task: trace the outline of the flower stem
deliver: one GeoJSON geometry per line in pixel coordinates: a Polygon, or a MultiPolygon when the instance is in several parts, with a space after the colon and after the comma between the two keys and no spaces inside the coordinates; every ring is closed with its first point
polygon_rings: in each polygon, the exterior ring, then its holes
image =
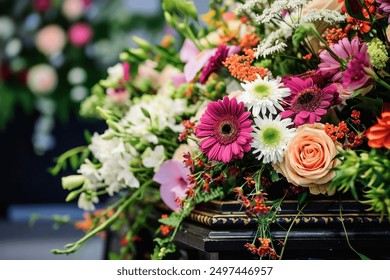
{"type": "Polygon", "coordinates": [[[342,205],[340,201],[339,214],[340,212],[340,220],[343,228],[347,243],[351,250],[357,254],[362,260],[368,260],[370,259],[366,256],[360,253],[354,249],[350,243],[347,231],[344,223],[344,219],[342,215],[342,205]]]}
{"type": "Polygon", "coordinates": [[[146,182],[139,188],[129,197],[124,202],[120,207],[118,207],[117,211],[103,223],[99,225],[90,231],[83,237],[74,243],[70,243],[65,246],[66,250],[61,250],[57,249],[51,251],[54,254],[68,254],[76,252],[81,246],[85,242],[94,236],[98,233],[104,230],[110,226],[113,222],[117,220],[120,214],[132,203],[140,197],[145,190],[147,186],[151,184],[152,180],[146,182]]]}
{"type": "Polygon", "coordinates": [[[284,244],[281,251],[279,258],[281,261],[284,253],[284,252],[288,239],[288,237],[296,220],[302,212],[307,205],[307,202],[298,212],[295,216],[293,221],[291,223],[288,229],[285,237],[283,243],[284,244]]]}

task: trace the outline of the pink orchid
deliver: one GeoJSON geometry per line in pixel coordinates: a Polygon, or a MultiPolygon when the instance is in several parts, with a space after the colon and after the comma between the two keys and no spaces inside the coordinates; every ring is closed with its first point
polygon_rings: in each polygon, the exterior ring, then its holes
{"type": "Polygon", "coordinates": [[[177,201],[177,199],[182,199],[186,197],[186,193],[189,187],[188,175],[190,174],[190,170],[184,166],[184,164],[178,161],[172,160],[168,160],[163,163],[160,168],[155,174],[153,178],[154,182],[160,183],[160,194],[161,198],[168,207],[175,211],[181,210],[181,207],[177,201]]]}

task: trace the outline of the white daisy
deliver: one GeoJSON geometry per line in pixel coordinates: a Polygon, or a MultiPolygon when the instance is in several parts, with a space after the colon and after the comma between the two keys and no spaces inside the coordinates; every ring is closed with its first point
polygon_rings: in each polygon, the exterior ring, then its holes
{"type": "Polygon", "coordinates": [[[271,114],[268,118],[266,117],[261,118],[259,117],[254,117],[255,126],[253,126],[255,132],[252,132],[253,140],[251,147],[255,149],[252,153],[260,153],[257,158],[258,160],[262,160],[263,163],[274,163],[283,161],[284,152],[287,146],[290,139],[294,136],[295,132],[292,120],[288,118],[281,120],[281,116],[279,113],[274,120],[271,114]]]}
{"type": "Polygon", "coordinates": [[[241,83],[241,85],[244,89],[244,93],[238,96],[238,101],[243,102],[248,109],[252,108],[252,112],[254,116],[258,116],[260,112],[264,117],[268,109],[271,114],[277,114],[277,109],[281,111],[284,110],[281,104],[283,98],[290,95],[290,89],[284,87],[280,77],[273,79],[269,80],[267,76],[263,79],[257,74],[257,79],[251,82],[241,83]]]}

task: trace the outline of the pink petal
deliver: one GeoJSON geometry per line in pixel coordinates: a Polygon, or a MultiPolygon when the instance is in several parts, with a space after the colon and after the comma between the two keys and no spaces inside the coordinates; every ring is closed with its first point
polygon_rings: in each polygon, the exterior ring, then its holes
{"type": "Polygon", "coordinates": [[[314,123],[316,119],[316,115],[313,111],[311,114],[310,112],[309,119],[309,123],[314,123]]]}
{"type": "Polygon", "coordinates": [[[197,73],[201,70],[206,63],[215,53],[217,49],[215,47],[214,49],[206,50],[199,53],[195,56],[190,58],[186,65],[185,64],[184,71],[185,77],[187,82],[191,82],[195,77],[197,73]]]}
{"type": "Polygon", "coordinates": [[[180,74],[173,75],[171,78],[172,81],[175,87],[177,88],[181,85],[185,83],[186,83],[186,81],[184,73],[180,73],[180,74]]]}
{"type": "Polygon", "coordinates": [[[168,160],[163,163],[160,167],[160,168],[155,174],[153,178],[154,181],[161,184],[172,184],[172,185],[177,183],[178,179],[182,178],[187,181],[187,177],[190,173],[189,169],[184,166],[184,164],[178,161],[172,160],[168,160]]]}
{"type": "Polygon", "coordinates": [[[327,112],[327,110],[320,108],[319,108],[315,110],[315,114],[320,115],[318,116],[322,116],[326,114],[327,112]]]}
{"type": "Polygon", "coordinates": [[[210,137],[208,138],[207,138],[203,140],[200,143],[200,147],[201,145],[202,149],[207,149],[213,145],[216,144],[216,140],[214,138],[210,137]]]}
{"type": "Polygon", "coordinates": [[[292,110],[288,110],[281,112],[281,117],[283,118],[287,118],[292,116],[296,113],[292,110]]]}
{"type": "Polygon", "coordinates": [[[180,57],[181,61],[186,62],[187,62],[192,58],[199,54],[199,51],[195,45],[190,39],[186,39],[184,42],[180,52],[180,57]]]}
{"type": "Polygon", "coordinates": [[[300,118],[304,119],[308,118],[310,113],[307,111],[302,111],[298,114],[300,118]]]}
{"type": "Polygon", "coordinates": [[[181,209],[176,201],[176,198],[180,198],[182,199],[186,197],[186,192],[189,187],[189,185],[188,185],[184,187],[183,186],[179,184],[175,185],[166,184],[162,184],[160,188],[160,194],[161,198],[166,205],[171,209],[175,211],[177,211],[181,209]]]}
{"type": "Polygon", "coordinates": [[[227,163],[231,161],[232,159],[233,154],[232,153],[231,145],[226,145],[228,146],[223,146],[222,155],[222,161],[225,163],[227,163]]]}

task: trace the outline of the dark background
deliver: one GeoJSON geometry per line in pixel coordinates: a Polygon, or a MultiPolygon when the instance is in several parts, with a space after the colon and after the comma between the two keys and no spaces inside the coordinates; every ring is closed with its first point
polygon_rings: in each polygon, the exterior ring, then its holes
{"type": "Polygon", "coordinates": [[[0,216],[5,216],[7,207],[12,204],[41,203],[64,203],[66,196],[69,193],[61,188],[61,175],[67,175],[73,173],[71,170],[62,173],[57,176],[53,176],[47,171],[50,167],[54,166],[56,157],[68,150],[81,145],[87,145],[84,136],[84,130],[103,132],[106,126],[103,121],[89,120],[78,118],[74,116],[66,123],[57,122],[53,133],[57,143],[55,148],[43,155],[37,155],[34,151],[31,142],[34,124],[38,115],[26,115],[20,109],[15,115],[16,117],[9,124],[6,130],[0,133],[0,216]]]}

